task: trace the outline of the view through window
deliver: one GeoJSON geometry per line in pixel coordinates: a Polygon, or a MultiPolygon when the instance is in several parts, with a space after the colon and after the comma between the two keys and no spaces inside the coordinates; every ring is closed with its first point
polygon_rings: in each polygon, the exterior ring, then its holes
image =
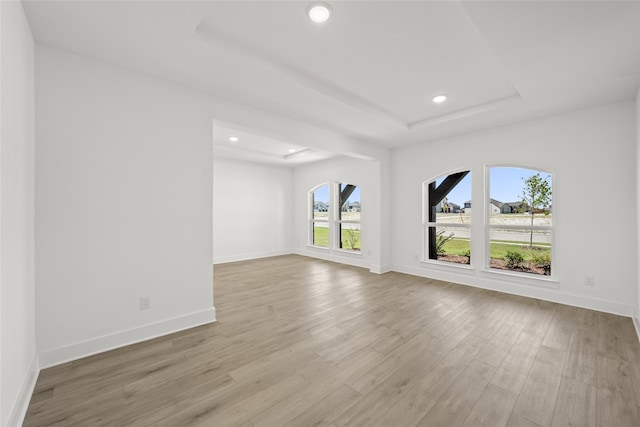
{"type": "Polygon", "coordinates": [[[325,247],[329,248],[329,214],[330,210],[329,195],[329,184],[325,184],[318,187],[311,192],[311,216],[310,214],[311,230],[310,243],[314,246],[325,247]]]}
{"type": "Polygon", "coordinates": [[[471,216],[471,172],[467,170],[442,176],[432,181],[423,183],[424,200],[423,219],[423,259],[427,259],[462,264],[470,264],[471,260],[470,232],[471,216]]]}
{"type": "Polygon", "coordinates": [[[339,248],[345,250],[355,251],[360,252],[360,237],[361,233],[360,222],[361,209],[360,200],[360,188],[354,185],[341,183],[343,184],[338,184],[339,196],[339,206],[337,218],[337,224],[339,248]]]}
{"type": "Polygon", "coordinates": [[[543,275],[551,275],[552,228],[553,224],[552,205],[552,175],[543,171],[517,167],[490,167],[489,172],[489,183],[490,187],[488,204],[489,256],[489,268],[543,275]]]}

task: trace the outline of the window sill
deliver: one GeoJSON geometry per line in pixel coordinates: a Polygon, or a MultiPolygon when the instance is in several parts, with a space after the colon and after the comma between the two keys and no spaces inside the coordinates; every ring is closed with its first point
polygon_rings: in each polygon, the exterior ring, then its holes
{"type": "Polygon", "coordinates": [[[474,271],[473,267],[468,264],[461,264],[441,261],[433,260],[421,260],[420,263],[424,266],[433,267],[444,270],[454,270],[460,273],[472,275],[474,271]]]}
{"type": "Polygon", "coordinates": [[[326,252],[330,252],[330,249],[327,247],[311,245],[307,245],[307,248],[313,250],[321,251],[326,252]]]}
{"type": "Polygon", "coordinates": [[[310,245],[306,245],[307,249],[315,251],[329,253],[342,256],[345,255],[354,258],[362,258],[362,252],[357,252],[339,249],[331,249],[326,247],[310,245]]]}
{"type": "Polygon", "coordinates": [[[559,288],[559,281],[550,276],[546,276],[515,272],[484,268],[481,270],[481,274],[486,277],[490,277],[495,279],[506,280],[519,283],[520,284],[557,289],[559,288]]]}
{"type": "Polygon", "coordinates": [[[362,254],[361,251],[352,251],[340,249],[334,249],[333,252],[340,255],[347,255],[356,258],[362,258],[362,254]]]}

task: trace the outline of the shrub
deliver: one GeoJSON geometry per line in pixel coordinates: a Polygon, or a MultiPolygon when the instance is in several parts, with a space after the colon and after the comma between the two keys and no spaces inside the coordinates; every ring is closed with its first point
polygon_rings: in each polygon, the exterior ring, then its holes
{"type": "Polygon", "coordinates": [[[445,253],[444,247],[446,243],[453,239],[455,233],[451,232],[448,236],[444,236],[445,230],[443,229],[438,232],[437,231],[436,242],[436,254],[441,255],[445,253]]]}
{"type": "Polygon", "coordinates": [[[543,269],[545,275],[550,275],[551,267],[551,258],[549,253],[545,252],[546,253],[534,253],[531,258],[533,264],[543,269]]]}
{"type": "Polygon", "coordinates": [[[467,257],[467,264],[470,264],[471,254],[470,248],[462,253],[462,256],[467,257]]]}
{"type": "Polygon", "coordinates": [[[359,249],[360,232],[359,228],[351,229],[346,228],[342,230],[343,232],[343,246],[347,246],[348,249],[354,250],[359,249]]]}
{"type": "Polygon", "coordinates": [[[508,250],[505,255],[503,259],[506,263],[506,267],[510,269],[520,269],[523,267],[524,257],[520,252],[508,250]]]}

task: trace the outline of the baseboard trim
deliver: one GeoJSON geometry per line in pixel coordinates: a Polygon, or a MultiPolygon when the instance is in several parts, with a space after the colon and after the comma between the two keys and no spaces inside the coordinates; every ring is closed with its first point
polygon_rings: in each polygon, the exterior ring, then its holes
{"type": "Polygon", "coordinates": [[[469,286],[537,299],[583,308],[634,318],[635,312],[635,307],[629,304],[625,304],[613,301],[565,293],[553,288],[511,282],[506,280],[493,280],[476,276],[471,276],[460,274],[423,269],[412,266],[394,265],[392,271],[428,278],[446,281],[462,285],[469,286]]]}
{"type": "Polygon", "coordinates": [[[638,337],[639,343],[640,341],[640,321],[637,316],[633,316],[632,319],[633,323],[635,327],[636,333],[638,337]]]}
{"type": "Polygon", "coordinates": [[[391,265],[384,265],[372,264],[370,268],[370,272],[372,273],[379,274],[383,274],[388,272],[393,271],[393,269],[391,265]]]}
{"type": "Polygon", "coordinates": [[[157,322],[99,337],[89,340],[50,350],[40,353],[40,365],[43,369],[103,352],[177,332],[217,321],[215,307],[178,317],[157,322]]]}
{"type": "Polygon", "coordinates": [[[291,249],[285,249],[272,251],[250,253],[233,255],[228,256],[214,257],[213,264],[218,264],[234,262],[250,260],[263,258],[293,254],[295,250],[291,249]]]}
{"type": "Polygon", "coordinates": [[[26,378],[21,389],[16,402],[11,411],[8,421],[8,426],[21,426],[24,421],[32,395],[33,394],[40,370],[39,365],[39,356],[36,354],[33,359],[26,378]]]}

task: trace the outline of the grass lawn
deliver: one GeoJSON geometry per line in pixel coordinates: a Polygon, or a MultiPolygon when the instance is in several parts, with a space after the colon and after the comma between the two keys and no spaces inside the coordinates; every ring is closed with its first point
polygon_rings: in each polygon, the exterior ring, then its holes
{"type": "MultiPolygon", "coordinates": [[[[527,245],[520,242],[496,241],[492,241],[490,247],[490,258],[499,259],[503,259],[507,252],[508,251],[513,251],[521,253],[525,261],[531,261],[534,255],[551,254],[551,247],[547,244],[534,244],[534,250],[530,250],[527,245]]],[[[464,256],[466,252],[470,250],[470,243],[469,239],[455,238],[445,243],[445,254],[464,256]]]]}
{"type": "MultiPolygon", "coordinates": [[[[328,227],[314,227],[314,240],[313,244],[316,246],[329,247],[329,231],[328,227]]],[[[349,236],[347,231],[343,230],[342,237],[342,248],[346,250],[360,250],[360,230],[356,229],[352,231],[354,243],[353,248],[351,248],[351,244],[349,242],[349,236]]]]}

